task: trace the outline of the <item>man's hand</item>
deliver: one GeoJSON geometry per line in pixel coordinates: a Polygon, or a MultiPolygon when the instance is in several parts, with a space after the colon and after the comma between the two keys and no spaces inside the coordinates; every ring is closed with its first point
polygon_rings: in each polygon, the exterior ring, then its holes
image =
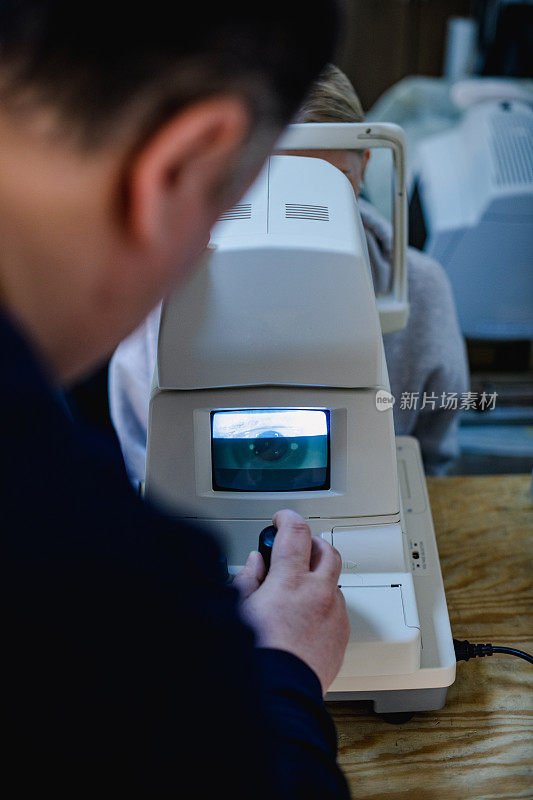
{"type": "Polygon", "coordinates": [[[276,512],[272,520],[278,529],[272,550],[271,566],[267,575],[262,557],[258,551],[251,552],[245,567],[235,576],[234,585],[239,589],[242,600],[242,613],[257,633],[259,646],[281,649],[292,653],[300,658],[316,672],[325,693],[340,669],[349,635],[349,625],[344,598],[338,586],[341,564],[340,554],[323,539],[312,537],[309,527],[301,516],[290,510],[276,512]]]}

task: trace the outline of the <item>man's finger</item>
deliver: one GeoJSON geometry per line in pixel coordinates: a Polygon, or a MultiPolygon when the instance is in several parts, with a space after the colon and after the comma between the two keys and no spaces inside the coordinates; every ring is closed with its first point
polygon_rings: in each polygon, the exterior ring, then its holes
{"type": "Polygon", "coordinates": [[[281,570],[287,573],[300,573],[309,571],[312,545],[312,538],[310,530],[304,519],[298,514],[291,510],[277,511],[273,518],[277,531],[272,550],[271,563],[271,571],[275,572],[281,570]]]}
{"type": "Polygon", "coordinates": [[[245,565],[235,576],[233,580],[233,584],[238,590],[242,601],[246,600],[253,592],[257,590],[263,581],[266,575],[266,568],[261,554],[257,551],[252,551],[249,555],[245,565]]]}
{"type": "Polygon", "coordinates": [[[310,569],[324,579],[337,582],[339,578],[342,568],[342,560],[339,552],[325,540],[319,537],[313,537],[310,569]]]}

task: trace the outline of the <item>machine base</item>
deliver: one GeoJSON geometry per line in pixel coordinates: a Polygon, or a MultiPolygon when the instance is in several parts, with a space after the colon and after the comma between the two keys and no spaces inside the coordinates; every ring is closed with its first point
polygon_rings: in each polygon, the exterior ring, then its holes
{"type": "Polygon", "coordinates": [[[455,680],[455,658],[429,501],[418,442],[413,437],[397,437],[396,442],[402,514],[411,554],[411,568],[419,613],[422,646],[420,670],[409,676],[382,676],[379,683],[352,691],[346,685],[346,690],[338,690],[340,681],[336,680],[325,697],[326,701],[370,701],[376,713],[382,715],[406,715],[403,719],[390,719],[391,722],[407,721],[411,712],[438,710],[445,705],[448,688],[455,680]]]}
{"type": "Polygon", "coordinates": [[[350,692],[329,692],[326,696],[326,701],[369,701],[373,703],[373,711],[378,714],[396,714],[406,712],[428,711],[441,709],[445,705],[448,687],[430,689],[416,689],[350,692]]]}

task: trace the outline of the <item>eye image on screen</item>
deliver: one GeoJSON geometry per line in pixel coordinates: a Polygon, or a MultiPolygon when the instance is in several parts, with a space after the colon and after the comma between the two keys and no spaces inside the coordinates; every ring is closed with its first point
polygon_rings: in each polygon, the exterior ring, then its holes
{"type": "Polygon", "coordinates": [[[277,409],[248,409],[211,412],[212,469],[214,490],[270,492],[329,489],[329,411],[321,409],[277,409]]]}

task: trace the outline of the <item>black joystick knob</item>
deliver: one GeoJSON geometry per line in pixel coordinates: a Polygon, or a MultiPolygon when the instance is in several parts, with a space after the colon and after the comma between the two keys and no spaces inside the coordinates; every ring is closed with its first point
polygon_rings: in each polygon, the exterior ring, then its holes
{"type": "Polygon", "coordinates": [[[258,549],[262,556],[267,570],[268,571],[270,567],[272,549],[277,530],[274,524],[264,528],[260,533],[259,540],[258,549]]]}

